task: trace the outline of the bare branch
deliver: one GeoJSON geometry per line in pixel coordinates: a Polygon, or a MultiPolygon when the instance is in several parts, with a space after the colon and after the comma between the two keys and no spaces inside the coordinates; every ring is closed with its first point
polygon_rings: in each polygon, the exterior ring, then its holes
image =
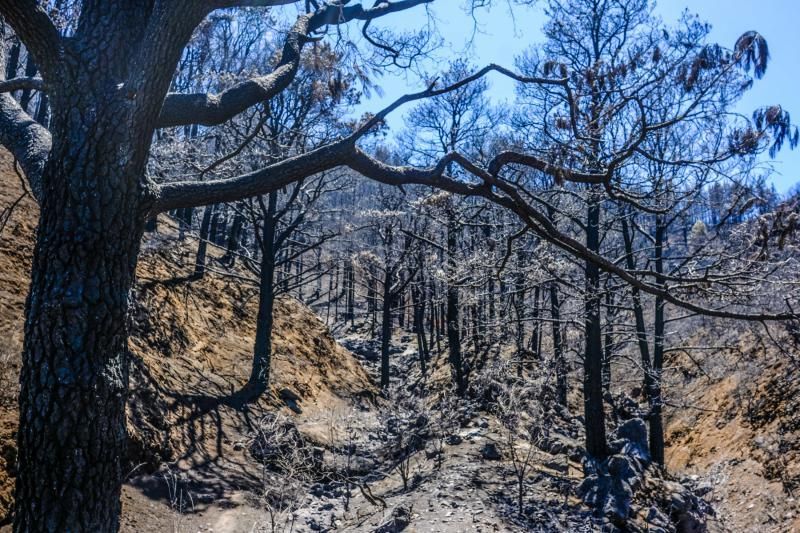
{"type": "Polygon", "coordinates": [[[518,164],[532,168],[554,177],[557,183],[568,181],[579,183],[600,184],[605,183],[610,177],[610,173],[585,173],[554,165],[546,161],[528,154],[524,154],[512,151],[504,151],[495,156],[488,166],[488,172],[496,177],[504,165],[513,164],[518,164]]]}
{"type": "Polygon", "coordinates": [[[334,143],[309,152],[294,156],[254,172],[227,179],[204,182],[188,181],[164,184],[157,187],[156,202],[152,209],[153,214],[183,207],[192,207],[214,203],[235,201],[250,197],[266,194],[307,177],[342,165],[348,154],[352,149],[352,143],[346,140],[334,143]]]}
{"type": "MultiPolygon", "coordinates": [[[[303,47],[313,40],[312,34],[327,25],[339,25],[354,20],[371,20],[433,1],[434,0],[403,0],[394,2],[379,2],[375,7],[366,9],[360,4],[346,6],[344,2],[330,2],[313,13],[302,15],[298,18],[286,37],[282,51],[275,67],[269,74],[244,81],[216,95],[204,93],[190,94],[169,94],[165,99],[158,122],[158,127],[167,127],[191,124],[216,125],[226,121],[247,109],[276,95],[290,85],[298,71],[303,47]]],[[[233,4],[240,5],[241,1],[233,4]]]]}
{"type": "MultiPolygon", "coordinates": [[[[644,281],[613,262],[593,252],[576,240],[559,231],[548,218],[527,203],[506,183],[502,190],[506,195],[497,194],[487,187],[468,185],[443,174],[443,164],[427,169],[416,169],[408,167],[395,167],[376,160],[356,148],[353,158],[345,163],[366,177],[386,184],[397,185],[419,184],[432,186],[455,194],[480,196],[511,210],[541,238],[577,257],[582,258],[596,265],[601,269],[617,276],[630,285],[650,294],[661,297],[666,301],[684,309],[708,316],[753,321],[775,321],[788,320],[797,318],[794,312],[774,313],[757,313],[749,314],[704,307],[688,302],[677,297],[664,285],[652,284],[644,281]]],[[[656,273],[651,273],[654,277],[658,277],[656,273]]]]}
{"type": "Polygon", "coordinates": [[[42,78],[34,77],[22,77],[11,79],[13,80],[0,81],[0,93],[7,93],[22,90],[35,90],[40,91],[44,89],[44,81],[42,78]]]}

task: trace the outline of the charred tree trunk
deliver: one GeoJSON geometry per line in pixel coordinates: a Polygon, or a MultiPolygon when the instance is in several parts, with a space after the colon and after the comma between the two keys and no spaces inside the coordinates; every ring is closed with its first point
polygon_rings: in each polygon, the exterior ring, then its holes
{"type": "Polygon", "coordinates": [[[179,209],[176,214],[177,219],[179,227],[179,240],[182,241],[185,239],[185,235],[186,231],[190,229],[192,224],[193,212],[194,210],[191,208],[186,208],[184,209],[179,209]]]}
{"type": "Polygon", "coordinates": [[[207,240],[211,243],[215,245],[219,245],[219,228],[222,221],[222,217],[218,209],[215,209],[212,217],[207,240]]]}
{"type": "Polygon", "coordinates": [[[207,248],[214,209],[213,204],[205,207],[200,229],[198,247],[195,261],[194,278],[199,279],[203,277],[205,273],[207,250],[207,248]]]}
{"type": "Polygon", "coordinates": [[[435,282],[434,281],[430,281],[428,289],[428,293],[431,304],[430,309],[429,338],[429,345],[433,348],[434,344],[436,346],[437,356],[441,354],[441,342],[438,333],[438,305],[436,301],[437,298],[435,282]]]}
{"type": "Polygon", "coordinates": [[[456,387],[457,394],[463,396],[466,392],[466,386],[461,349],[459,292],[454,280],[456,268],[457,236],[457,229],[454,223],[450,222],[447,229],[447,233],[449,277],[448,281],[446,303],[446,324],[450,365],[456,387]]]}
{"type": "Polygon", "coordinates": [[[49,99],[46,93],[42,92],[40,95],[40,97],[35,117],[36,121],[45,127],[48,127],[49,123],[49,99]]]}
{"type": "Polygon", "coordinates": [[[564,354],[561,324],[560,323],[560,304],[558,292],[558,285],[553,281],[550,287],[550,302],[552,326],[552,331],[553,351],[556,368],[556,394],[557,400],[562,406],[567,406],[567,395],[568,391],[567,372],[567,367],[564,354]]]}
{"type": "MultiPolygon", "coordinates": [[[[649,444],[651,459],[657,463],[663,465],[665,452],[661,390],[661,371],[663,364],[664,305],[663,298],[656,298],[654,324],[653,358],[651,359],[645,324],[644,312],[639,289],[632,287],[633,306],[637,335],[637,340],[640,351],[644,373],[644,380],[643,389],[650,411],[648,415],[649,435],[649,444]]],[[[656,272],[662,273],[663,268],[663,243],[665,232],[661,217],[657,217],[655,236],[654,256],[656,272]]],[[[626,266],[631,270],[635,269],[635,261],[633,255],[633,237],[626,219],[622,217],[623,238],[626,250],[626,266]]]]}
{"type": "Polygon", "coordinates": [[[390,367],[389,354],[392,330],[392,312],[393,300],[391,288],[393,272],[387,267],[383,283],[383,293],[381,323],[381,358],[380,387],[384,389],[388,388],[390,367]]]}
{"type": "Polygon", "coordinates": [[[250,377],[247,386],[248,391],[255,397],[259,396],[265,392],[269,385],[272,349],[271,337],[273,326],[273,316],[275,293],[275,275],[276,253],[275,247],[276,223],[275,215],[277,204],[278,192],[268,194],[267,210],[264,217],[261,242],[262,254],[260,268],[259,301],[253,359],[250,377]]]}
{"type": "Polygon", "coordinates": [[[125,107],[113,98],[100,102],[95,101],[96,80],[81,70],[81,74],[69,73],[76,91],[59,95],[52,122],[53,146],[42,179],[46,193],[40,203],[40,215],[26,311],[25,334],[19,398],[18,459],[15,500],[14,531],[73,531],[115,532],[119,528],[120,494],[126,459],[126,406],[128,390],[128,312],[140,243],[150,200],[144,185],[144,158],[118,160],[118,146],[142,142],[126,127],[125,107]],[[74,109],[96,109],[92,114],[75,114],[74,109]]]}
{"type": "Polygon", "coordinates": [[[223,259],[223,263],[230,268],[235,265],[236,255],[239,250],[242,237],[242,231],[244,223],[244,216],[240,213],[237,212],[234,217],[228,236],[226,247],[227,251],[225,256],[223,259]]]}
{"type": "Polygon", "coordinates": [[[602,383],[604,392],[609,394],[611,385],[611,361],[613,354],[614,332],[614,325],[613,321],[615,315],[612,309],[613,303],[613,299],[611,291],[607,290],[605,295],[606,305],[606,327],[604,336],[603,357],[602,383]]]}
{"type": "MultiPolygon", "coordinates": [[[[607,456],[607,447],[605,433],[605,420],[602,379],[603,353],[601,323],[600,276],[599,268],[592,262],[586,260],[585,269],[585,296],[584,311],[585,315],[584,362],[584,379],[583,383],[586,438],[587,453],[596,459],[601,460],[607,456]]],[[[586,235],[587,249],[599,254],[600,244],[600,192],[594,187],[588,191],[589,201],[587,216],[586,235]]]]}
{"type": "Polygon", "coordinates": [[[345,312],[344,321],[353,324],[355,317],[355,289],[354,285],[355,279],[353,264],[352,259],[349,258],[345,263],[344,269],[343,282],[344,283],[343,294],[345,298],[345,312]]]}
{"type": "MultiPolygon", "coordinates": [[[[662,387],[661,380],[662,376],[664,352],[664,329],[665,325],[664,308],[665,303],[662,297],[655,296],[653,366],[649,394],[650,403],[649,426],[649,443],[651,458],[657,464],[664,465],[665,455],[665,447],[662,408],[663,410],[662,387]]],[[[663,215],[656,215],[656,220],[654,254],[654,264],[657,274],[663,274],[663,253],[666,228],[663,215]]],[[[663,289],[663,278],[656,277],[656,285],[663,289]]]]}
{"type": "Polygon", "coordinates": [[[372,270],[372,267],[368,267],[366,272],[367,278],[367,312],[370,322],[370,336],[373,338],[375,334],[377,306],[377,283],[375,274],[372,270]]]}
{"type": "Polygon", "coordinates": [[[413,328],[417,338],[418,352],[421,373],[423,377],[427,377],[427,362],[429,357],[427,341],[425,335],[424,319],[425,315],[425,300],[423,291],[420,285],[424,286],[424,280],[420,280],[420,284],[413,284],[411,288],[411,293],[413,312],[413,328]]]}
{"type": "Polygon", "coordinates": [[[541,350],[541,310],[540,306],[541,294],[540,285],[535,285],[533,292],[533,303],[532,318],[533,322],[531,339],[530,344],[530,351],[534,360],[539,360],[541,356],[540,352],[541,350]]]}
{"type": "Polygon", "coordinates": [[[334,285],[335,304],[334,313],[334,323],[338,322],[339,318],[339,304],[343,293],[340,293],[339,285],[340,275],[340,266],[338,261],[335,268],[334,285]]]}
{"type": "Polygon", "coordinates": [[[515,338],[518,361],[517,370],[517,376],[522,377],[524,368],[528,358],[525,349],[525,329],[524,325],[525,317],[525,277],[523,271],[525,259],[523,250],[519,250],[516,255],[517,265],[517,271],[515,275],[515,285],[513,302],[516,318],[515,338]]]}

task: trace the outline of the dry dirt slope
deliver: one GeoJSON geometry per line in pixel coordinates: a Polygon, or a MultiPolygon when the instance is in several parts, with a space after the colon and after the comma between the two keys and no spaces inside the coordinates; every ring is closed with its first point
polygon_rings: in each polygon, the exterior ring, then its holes
{"type": "MultiPolygon", "coordinates": [[[[157,530],[169,523],[142,523],[142,516],[158,514],[146,496],[163,496],[163,487],[152,487],[154,481],[146,474],[165,461],[197,478],[198,483],[208,479],[206,496],[219,502],[235,498],[236,491],[259,483],[257,467],[244,459],[244,443],[263,414],[280,409],[295,416],[296,421],[313,432],[337,406],[366,405],[374,390],[366,373],[352,355],[335,342],[324,325],[311,311],[292,299],[281,299],[276,306],[272,392],[247,410],[230,408],[229,397],[247,380],[254,329],[256,299],[253,289],[209,273],[202,281],[179,280],[191,271],[181,265],[191,264],[192,246],[174,246],[175,240],[168,230],[143,244],[130,346],[133,354],[132,391],[129,412],[132,484],[125,488],[123,530],[157,530]],[[283,400],[288,393],[298,396],[299,415],[290,411],[283,400]]],[[[23,336],[23,318],[37,213],[36,204],[28,197],[19,201],[0,237],[0,521],[6,517],[12,502],[14,439],[17,417],[16,393],[23,336]]],[[[0,213],[16,201],[23,191],[7,152],[0,152],[0,213]]]]}
{"type": "Polygon", "coordinates": [[[668,362],[670,369],[668,391],[671,402],[667,427],[667,465],[670,471],[692,477],[707,490],[705,497],[716,509],[716,518],[710,522],[712,531],[751,532],[800,532],[800,361],[797,357],[795,344],[786,332],[773,327],[781,346],[767,341],[760,327],[750,328],[743,324],[717,323],[697,319],[692,325],[694,333],[685,343],[690,346],[723,346],[727,349],[695,352],[690,360],[687,354],[674,355],[668,362]]]}

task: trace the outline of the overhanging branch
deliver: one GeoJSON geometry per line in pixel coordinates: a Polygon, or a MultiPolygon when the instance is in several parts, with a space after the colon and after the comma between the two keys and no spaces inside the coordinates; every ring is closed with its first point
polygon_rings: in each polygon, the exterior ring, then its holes
{"type": "Polygon", "coordinates": [[[41,202],[43,189],[41,181],[43,171],[51,149],[51,136],[49,131],[24,112],[15,100],[9,94],[0,94],[0,144],[8,148],[19,163],[27,178],[33,194],[37,201],[41,202]]]}
{"type": "Polygon", "coordinates": [[[260,102],[268,100],[289,86],[298,72],[303,47],[313,40],[312,34],[325,26],[342,24],[355,20],[371,20],[433,1],[429,0],[404,0],[393,2],[378,2],[374,8],[364,8],[361,4],[344,5],[348,2],[329,2],[314,13],[301,15],[290,29],[275,67],[269,74],[243,81],[218,94],[199,93],[191,94],[170,93],[166,96],[158,122],[158,127],[171,127],[192,124],[209,126],[221,124],[260,102]]]}
{"type": "Polygon", "coordinates": [[[0,13],[32,54],[37,65],[43,73],[43,77],[48,80],[55,79],[62,51],[62,41],[59,33],[43,6],[37,0],[0,0],[0,13]]]}
{"type": "Polygon", "coordinates": [[[35,90],[40,91],[44,89],[44,81],[42,78],[34,77],[21,77],[8,80],[0,81],[0,93],[7,93],[22,90],[35,90]]]}

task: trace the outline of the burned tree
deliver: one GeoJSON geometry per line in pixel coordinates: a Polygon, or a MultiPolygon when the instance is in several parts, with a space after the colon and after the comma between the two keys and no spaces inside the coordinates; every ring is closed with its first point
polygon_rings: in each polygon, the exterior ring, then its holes
{"type": "MultiPolygon", "coordinates": [[[[454,149],[426,167],[391,166],[359,147],[359,141],[381,124],[387,115],[405,103],[452,93],[494,71],[523,83],[546,86],[559,95],[569,131],[580,141],[585,135],[576,112],[586,95],[576,92],[568,71],[526,77],[493,65],[451,83],[435,85],[399,100],[323,145],[230,177],[160,181],[145,172],[156,131],[163,128],[212,127],[228,121],[285,91],[298,74],[303,51],[320,39],[331,25],[368,23],[428,2],[424,0],[385,1],[369,6],[351,2],[288,2],[284,0],[136,2],[129,0],[83,1],[74,31],[63,37],[42,5],[33,0],[0,0],[0,12],[32,56],[41,76],[4,84],[46,93],[51,111],[48,130],[34,121],[9,94],[0,95],[0,140],[17,158],[41,207],[26,318],[20,401],[19,454],[15,524],[16,531],[112,531],[118,529],[125,443],[125,411],[128,383],[127,316],[144,223],[158,213],[260,197],[310,177],[343,166],[389,185],[420,184],[493,202],[514,212],[536,235],[668,303],[711,316],[773,320],[793,318],[795,313],[780,307],[751,315],[722,305],[705,306],[688,301],[680,284],[719,284],[725,274],[667,276],[650,270],[631,272],[557,229],[508,170],[520,166],[556,177],[560,181],[601,186],[613,198],[634,194],[616,172],[645,147],[644,141],[693,116],[691,112],[727,74],[754,65],[759,76],[764,68],[763,40],[756,34],[747,34],[732,51],[698,44],[663,51],[657,66],[645,63],[636,67],[653,74],[653,81],[683,74],[688,89],[668,121],[652,122],[646,84],[638,94],[630,94],[616,110],[632,117],[618,142],[610,143],[591,162],[523,148],[501,152],[485,163],[454,149]],[[215,10],[287,4],[306,7],[283,37],[283,45],[265,74],[239,80],[216,94],[169,92],[181,54],[196,28],[215,10]]],[[[782,113],[767,113],[761,121],[739,127],[724,150],[753,153],[775,138],[786,138],[786,120],[782,113]]],[[[380,57],[397,64],[406,47],[377,47],[380,57]]],[[[602,454],[602,444],[594,434],[590,451],[602,454]]]]}

